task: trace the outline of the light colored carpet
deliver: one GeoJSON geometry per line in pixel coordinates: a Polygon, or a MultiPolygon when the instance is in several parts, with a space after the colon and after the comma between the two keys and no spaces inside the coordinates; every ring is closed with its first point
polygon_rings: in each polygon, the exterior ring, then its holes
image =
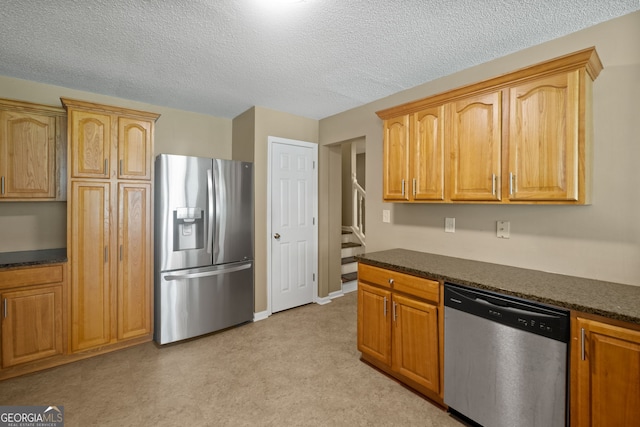
{"type": "Polygon", "coordinates": [[[85,426],[406,426],[462,426],[445,412],[359,360],[360,355],[356,347],[356,316],[357,296],[354,292],[323,306],[312,304],[275,314],[267,319],[189,341],[160,348],[151,343],[59,367],[46,371],[0,382],[0,405],[64,405],[66,427],[85,426]]]}

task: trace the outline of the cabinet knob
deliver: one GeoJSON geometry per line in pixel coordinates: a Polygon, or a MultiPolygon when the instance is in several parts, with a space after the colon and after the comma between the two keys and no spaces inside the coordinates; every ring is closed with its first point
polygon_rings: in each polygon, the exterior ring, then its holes
{"type": "Polygon", "coordinates": [[[393,277],[392,279],[391,277],[389,280],[388,278],[388,283],[391,285],[393,285],[394,281],[393,277]]]}

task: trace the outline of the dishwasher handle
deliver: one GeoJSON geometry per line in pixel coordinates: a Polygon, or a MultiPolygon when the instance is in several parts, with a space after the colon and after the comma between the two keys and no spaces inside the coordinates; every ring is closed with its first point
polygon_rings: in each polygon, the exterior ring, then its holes
{"type": "Polygon", "coordinates": [[[517,308],[506,305],[495,304],[487,300],[478,297],[475,300],[476,303],[481,304],[485,306],[490,307],[501,310],[501,311],[515,314],[516,315],[534,315],[539,318],[544,319],[555,319],[559,318],[559,316],[530,311],[517,308]]]}
{"type": "Polygon", "coordinates": [[[445,319],[447,310],[457,310],[511,327],[529,332],[566,343],[569,341],[569,311],[510,296],[449,283],[445,283],[444,295],[445,319]]]}

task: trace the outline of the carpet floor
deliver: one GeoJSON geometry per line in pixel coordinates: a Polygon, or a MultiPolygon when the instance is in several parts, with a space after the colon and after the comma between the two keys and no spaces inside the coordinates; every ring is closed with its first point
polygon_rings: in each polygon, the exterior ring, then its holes
{"type": "Polygon", "coordinates": [[[462,426],[444,411],[361,361],[356,346],[356,319],[357,293],[353,292],[322,306],[311,304],[275,314],[263,321],[248,324],[196,339],[162,347],[150,343],[84,360],[37,373],[0,382],[0,405],[64,405],[65,426],[404,426],[462,426]]]}

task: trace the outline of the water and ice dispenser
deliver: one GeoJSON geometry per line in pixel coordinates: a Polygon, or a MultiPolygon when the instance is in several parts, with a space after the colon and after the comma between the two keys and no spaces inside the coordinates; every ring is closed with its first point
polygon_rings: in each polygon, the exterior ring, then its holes
{"type": "Polygon", "coordinates": [[[173,250],[176,251],[194,249],[200,249],[204,247],[206,229],[205,231],[204,210],[198,207],[180,207],[173,211],[174,231],[174,236],[173,240],[174,246],[173,250]]]}

